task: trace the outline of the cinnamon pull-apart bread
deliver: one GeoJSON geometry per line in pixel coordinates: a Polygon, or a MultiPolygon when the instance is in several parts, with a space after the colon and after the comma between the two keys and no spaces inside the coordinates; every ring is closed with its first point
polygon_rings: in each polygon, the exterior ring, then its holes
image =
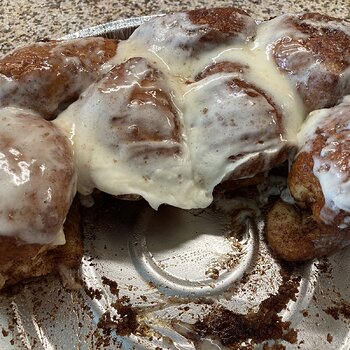
{"type": "MultiPolygon", "coordinates": [[[[318,14],[286,15],[259,24],[243,11],[234,8],[205,9],[160,16],[143,24],[127,39],[117,43],[111,39],[95,38],[44,42],[20,48],[0,59],[0,179],[2,186],[0,209],[0,272],[2,277],[0,288],[24,278],[56,271],[60,264],[75,266],[81,255],[78,220],[74,212],[66,218],[76,189],[83,195],[91,194],[96,189],[123,198],[145,198],[154,209],[165,203],[185,209],[206,207],[212,202],[214,188],[223,183],[230,188],[259,182],[271,168],[281,165],[297,147],[297,135],[309,110],[333,106],[350,91],[349,74],[350,27],[347,22],[318,14]]],[[[339,213],[326,195],[322,200],[322,179],[338,175],[333,172],[318,176],[314,175],[310,159],[301,151],[295,163],[290,180],[292,193],[300,203],[314,208],[314,223],[337,228],[327,241],[336,242],[339,228],[345,233],[347,223],[346,208],[339,206],[339,213]],[[293,185],[295,177],[306,190],[293,185]],[[306,199],[304,191],[313,199],[306,199]]],[[[337,118],[330,116],[324,130],[337,124],[337,118]]],[[[328,113],[339,115],[345,107],[344,103],[328,113]]],[[[278,237],[269,241],[276,251],[281,243],[278,237]]],[[[268,220],[268,227],[279,224],[277,219],[268,220]]],[[[303,259],[318,255],[313,252],[295,259],[303,259]]],[[[316,145],[310,144],[311,154],[317,153],[316,145]]],[[[335,248],[343,244],[331,243],[335,248]]]]}
{"type": "Polygon", "coordinates": [[[299,134],[300,150],[293,163],[289,176],[289,185],[290,191],[298,206],[278,201],[269,212],[267,220],[267,236],[269,244],[276,254],[284,259],[292,261],[299,261],[321,256],[350,244],[350,96],[346,96],[344,101],[335,107],[312,112],[304,124],[299,134]]]}

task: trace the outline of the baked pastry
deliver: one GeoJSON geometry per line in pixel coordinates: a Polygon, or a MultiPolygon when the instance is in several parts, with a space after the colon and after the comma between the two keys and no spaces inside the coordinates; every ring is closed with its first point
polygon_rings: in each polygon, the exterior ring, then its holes
{"type": "Polygon", "coordinates": [[[78,203],[71,207],[76,190],[76,171],[70,141],[53,124],[41,118],[52,119],[92,83],[102,76],[101,66],[116,53],[116,41],[102,38],[87,38],[62,42],[54,41],[38,43],[20,48],[0,59],[0,182],[3,189],[0,213],[0,289],[29,278],[62,271],[66,268],[77,267],[81,259],[83,250],[81,232],[79,224],[79,207],[78,203]]]}
{"type": "Polygon", "coordinates": [[[350,28],[349,23],[343,20],[329,16],[316,13],[307,13],[299,15],[286,15],[280,16],[266,23],[267,31],[267,36],[266,40],[270,41],[274,59],[280,70],[287,73],[291,81],[297,89],[302,99],[307,113],[317,109],[333,106],[340,101],[342,97],[350,93],[350,28]]]}
{"type": "Polygon", "coordinates": [[[299,134],[300,150],[293,163],[289,176],[289,185],[290,191],[298,206],[278,201],[272,208],[268,214],[267,221],[267,238],[270,246],[278,256],[286,260],[295,261],[300,261],[323,256],[350,244],[350,96],[348,96],[338,105],[329,109],[324,109],[312,112],[303,126],[299,134]]]}
{"type": "Polygon", "coordinates": [[[118,52],[108,64],[110,70],[106,76],[91,86],[55,120],[55,124],[71,135],[79,174],[78,191],[84,194],[91,194],[94,188],[117,196],[126,194],[141,195],[155,208],[164,203],[186,209],[205,207],[211,203],[214,188],[223,181],[252,177],[285,161],[304,116],[299,98],[287,78],[265,54],[267,47],[264,42],[259,47],[261,32],[253,19],[239,9],[224,9],[198,10],[159,17],[140,26],[129,39],[118,43],[118,52]],[[270,85],[271,76],[278,82],[274,87],[270,85]]]}
{"type": "MultiPolygon", "coordinates": [[[[245,183],[255,183],[262,173],[283,163],[297,146],[297,134],[308,112],[315,109],[334,105],[350,90],[350,45],[349,24],[341,20],[317,14],[285,15],[258,25],[243,11],[232,9],[197,10],[159,17],[140,26],[129,39],[118,44],[118,53],[108,64],[111,69],[107,75],[84,92],[80,100],[72,104],[54,123],[74,135],[72,139],[77,159],[79,178],[78,191],[87,195],[96,188],[117,196],[125,195],[142,196],[155,208],[164,203],[187,209],[206,206],[211,203],[213,190],[224,181],[220,188],[234,188],[245,183]]],[[[304,260],[320,254],[305,245],[305,252],[291,260],[304,260]]],[[[276,219],[280,213],[273,210],[281,204],[277,204],[270,213],[267,226],[283,224],[276,219]]],[[[271,239],[284,250],[282,230],[275,230],[281,239],[271,239]]],[[[312,234],[312,222],[301,226],[312,234]]],[[[296,239],[295,233],[290,233],[289,237],[296,239]]],[[[332,251],[331,244],[325,251],[332,251]]]]}
{"type": "Polygon", "coordinates": [[[116,44],[114,40],[99,38],[86,38],[67,41],[53,41],[37,43],[19,48],[0,59],[0,107],[15,106],[31,109],[37,112],[46,119],[52,119],[70,103],[79,97],[80,93],[101,76],[100,66],[114,56],[116,51],[116,44]]]}
{"type": "MultiPolygon", "coordinates": [[[[319,14],[287,15],[258,24],[244,11],[233,8],[222,8],[171,14],[144,23],[126,40],[117,43],[111,39],[91,38],[62,42],[56,41],[34,44],[19,49],[0,59],[0,155],[0,179],[11,201],[3,201],[0,210],[1,229],[0,234],[0,288],[25,278],[56,271],[61,262],[68,266],[76,266],[82,253],[76,213],[66,217],[77,187],[81,194],[90,194],[95,189],[125,198],[145,198],[154,209],[163,203],[187,209],[206,207],[212,202],[214,188],[226,181],[222,189],[257,183],[266,171],[285,162],[297,145],[297,134],[309,110],[335,105],[340,98],[350,91],[349,45],[349,23],[319,14]],[[65,224],[66,245],[62,231],[65,224]]],[[[330,226],[334,228],[329,238],[335,242],[341,235],[342,244],[334,243],[334,248],[347,244],[344,233],[347,228],[335,228],[334,224],[347,225],[347,215],[336,214],[331,223],[323,222],[321,212],[316,210],[308,230],[315,223],[317,237],[325,236],[319,232],[330,226]]],[[[301,184],[316,183],[310,171],[304,179],[300,170],[310,165],[302,150],[294,164],[290,180],[292,192],[302,205],[313,207],[293,184],[301,179],[301,184]]],[[[306,252],[289,260],[303,260],[322,253],[309,247],[306,252]]],[[[278,203],[269,214],[267,227],[280,222],[276,218],[278,203]]],[[[281,235],[268,240],[277,252],[284,242],[281,235]]],[[[323,203],[318,191],[317,203],[323,203]]],[[[282,203],[280,208],[291,208],[282,203]]],[[[288,259],[288,254],[278,254],[288,259]]]]}
{"type": "Polygon", "coordinates": [[[0,223],[0,289],[4,287],[29,277],[39,276],[57,270],[61,264],[71,267],[76,266],[80,259],[82,252],[81,236],[76,223],[78,214],[76,209],[72,210],[71,218],[67,222],[66,239],[63,232],[63,225],[75,194],[76,188],[76,174],[71,146],[69,140],[51,123],[43,119],[35,112],[14,107],[0,108],[0,180],[1,194],[0,223]],[[57,255],[59,250],[63,256],[57,255]]]}

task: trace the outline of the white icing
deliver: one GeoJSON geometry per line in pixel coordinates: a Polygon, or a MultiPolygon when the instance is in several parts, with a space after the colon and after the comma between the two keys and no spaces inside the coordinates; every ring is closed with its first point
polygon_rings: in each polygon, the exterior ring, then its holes
{"type": "MultiPolygon", "coordinates": [[[[167,72],[181,80],[193,79],[195,73],[199,72],[198,68],[203,66],[203,63],[210,62],[212,57],[215,57],[216,53],[226,49],[227,45],[212,43],[200,42],[201,37],[206,33],[207,25],[203,25],[193,24],[187,13],[174,13],[174,14],[163,16],[147,22],[138,27],[128,40],[122,41],[118,44],[117,55],[109,62],[105,66],[106,72],[115,65],[125,61],[132,57],[143,57],[160,67],[162,71],[167,72]],[[195,45],[198,51],[200,46],[200,52],[192,52],[195,45]]],[[[232,46],[238,43],[243,44],[255,35],[256,26],[254,21],[251,18],[237,14],[244,24],[242,30],[227,40],[228,44],[232,46]]]]}
{"type": "Polygon", "coordinates": [[[65,243],[62,227],[65,218],[60,213],[61,205],[68,210],[75,192],[75,179],[72,160],[69,161],[70,150],[67,143],[61,144],[56,135],[63,138],[55,127],[31,111],[10,107],[0,108],[0,200],[1,204],[0,213],[0,235],[5,236],[16,237],[27,243],[32,244],[36,243],[57,245],[65,243]],[[71,173],[72,179],[62,183],[60,178],[65,176],[71,173]],[[61,199],[57,204],[57,193],[61,199]]]}
{"type": "Polygon", "coordinates": [[[331,210],[331,212],[323,209],[321,212],[321,217],[327,224],[331,224],[338,213],[340,209],[350,213],[350,181],[348,181],[348,173],[342,172],[335,162],[328,162],[323,159],[323,157],[314,157],[314,164],[313,171],[320,183],[325,201],[325,207],[331,210]]]}
{"type": "MultiPolygon", "coordinates": [[[[309,76],[324,77],[325,71],[320,61],[304,62],[305,69],[290,77],[280,72],[275,62],[274,45],[282,39],[304,39],[306,35],[296,30],[288,19],[290,15],[281,16],[256,27],[253,20],[237,14],[244,24],[242,31],[217,44],[200,40],[208,31],[208,26],[193,24],[187,14],[179,13],[158,18],[141,25],[130,38],[118,44],[117,55],[92,77],[86,74],[79,58],[69,56],[69,48],[72,43],[77,46],[100,40],[94,38],[59,44],[49,54],[61,65],[62,73],[70,69],[84,73],[71,80],[67,94],[85,88],[97,77],[104,73],[108,75],[86,90],[78,101],[65,110],[54,123],[66,132],[74,148],[79,176],[78,191],[87,196],[96,188],[114,195],[137,194],[142,196],[155,208],[164,203],[187,209],[207,206],[211,203],[213,188],[224,179],[251,176],[270,168],[270,162],[283,148],[294,144],[305,114],[301,101],[293,86],[308,85],[309,76]],[[215,73],[197,81],[198,75],[215,64],[230,62],[243,67],[234,72],[215,73]],[[159,108],[151,98],[146,102],[131,97],[134,90],[139,88],[145,93],[157,95],[156,101],[166,107],[159,108]],[[154,67],[160,75],[144,89],[143,83],[154,67]],[[115,75],[113,67],[126,62],[127,70],[115,75]],[[262,159],[257,169],[245,170],[255,159],[262,159]],[[131,139],[139,131],[147,136],[143,139],[131,139]],[[167,101],[158,96],[159,91],[165,94],[167,101]],[[247,86],[240,87],[238,80],[243,80],[247,86]],[[129,60],[141,56],[144,60],[129,60]]],[[[332,212],[324,211],[324,219],[329,221],[339,210],[350,211],[349,186],[346,176],[335,162],[325,165],[324,159],[334,150],[335,141],[330,136],[319,157],[314,159],[314,171],[324,190],[326,205],[332,212]]],[[[40,215],[32,217],[33,229],[22,226],[23,219],[13,224],[3,209],[0,219],[1,235],[16,235],[29,243],[63,244],[62,227],[51,234],[46,234],[40,215]]],[[[11,183],[12,198],[9,202],[13,210],[21,210],[20,197],[24,187],[33,184],[31,168],[37,161],[36,157],[16,163],[20,171],[13,172],[5,154],[0,153],[0,180],[11,183]]],[[[35,72],[21,84],[0,74],[0,106],[9,95],[11,104],[32,105],[34,95],[48,82],[35,72]]],[[[297,138],[305,150],[310,152],[317,125],[329,117],[327,110],[321,110],[308,120],[297,138]]],[[[289,58],[280,68],[286,69],[301,57],[304,47],[286,43],[289,58]]],[[[340,77],[346,91],[350,91],[350,67],[340,77]]],[[[51,202],[53,194],[49,186],[39,194],[42,202],[51,202]]],[[[327,23],[327,27],[349,33],[348,27],[338,22],[327,23]]],[[[32,153],[40,152],[37,146],[41,136],[34,133],[32,153]]],[[[9,108],[0,110],[0,114],[17,116],[18,110],[9,108]]],[[[106,53],[95,44],[92,56],[101,57],[106,53]]],[[[60,164],[45,164],[40,168],[44,172],[50,167],[61,171],[60,164]]],[[[57,109],[59,100],[47,101],[49,111],[57,109]]],[[[6,150],[14,157],[21,157],[20,152],[15,148],[6,150]]],[[[324,26],[316,21],[304,20],[316,28],[324,26]]],[[[41,69],[49,70],[52,63],[44,62],[41,69]]],[[[48,146],[42,152],[44,159],[52,149],[48,146]]],[[[348,225],[350,220],[347,216],[339,226],[348,225]]],[[[92,64],[86,56],[85,64],[92,64]]]]}
{"type": "Polygon", "coordinates": [[[302,126],[297,136],[297,140],[299,147],[299,152],[310,152],[312,148],[312,142],[316,136],[316,131],[317,129],[324,119],[328,117],[329,113],[329,109],[319,109],[321,110],[314,111],[310,113],[305,121],[302,126]]]}
{"type": "Polygon", "coordinates": [[[91,193],[94,187],[106,192],[116,195],[127,194],[141,194],[155,209],[164,202],[179,207],[188,208],[205,206],[210,203],[204,190],[197,187],[192,178],[192,173],[188,150],[185,144],[170,139],[173,127],[171,120],[165,121],[161,111],[151,105],[147,105],[140,116],[140,106],[129,104],[131,88],[139,83],[150,71],[142,60],[128,65],[128,72],[123,83],[117,86],[103,87],[105,80],[91,87],[83,96],[81,100],[72,105],[53,122],[70,132],[74,145],[79,176],[78,187],[79,192],[86,195],[91,193]],[[166,136],[165,140],[153,141],[127,142],[123,139],[124,128],[119,135],[117,130],[110,127],[112,117],[127,115],[129,125],[128,129],[136,127],[145,116],[151,132],[158,130],[160,134],[166,136]],[[152,153],[161,149],[166,150],[174,154],[162,156],[152,153]],[[179,149],[179,153],[174,153],[174,149],[179,149]]]}
{"type": "MultiPolygon", "coordinates": [[[[213,188],[236,169],[264,152],[274,153],[281,149],[282,144],[278,132],[276,136],[276,121],[274,117],[272,107],[261,97],[250,98],[241,90],[236,91],[228,86],[231,75],[215,74],[195,83],[185,96],[185,103],[184,120],[188,136],[188,146],[190,150],[195,181],[212,192],[213,188]],[[230,156],[238,158],[229,162],[230,156]]],[[[251,173],[252,177],[256,169],[252,169],[251,173]]]]}
{"type": "Polygon", "coordinates": [[[6,76],[5,75],[0,73],[0,97],[6,96],[17,88],[18,88],[18,82],[11,78],[6,76]]]}
{"type": "Polygon", "coordinates": [[[341,102],[341,104],[332,108],[326,108],[314,111],[309,114],[307,118],[304,122],[297,136],[297,140],[300,151],[299,152],[305,151],[309,152],[311,150],[312,142],[316,136],[316,131],[318,128],[322,129],[322,124],[331,119],[335,120],[335,116],[342,116],[344,113],[344,107],[350,105],[350,94],[349,96],[345,96],[341,102]]]}
{"type": "Polygon", "coordinates": [[[303,109],[300,101],[290,82],[276,67],[268,44],[275,33],[266,25],[260,25],[256,40],[251,40],[249,35],[242,38],[232,38],[224,44],[210,46],[193,56],[189,48],[197,42],[205,27],[192,24],[185,13],[157,19],[140,26],[128,40],[119,43],[117,54],[104,68],[105,73],[114,66],[135,57],[143,57],[164,76],[162,90],[168,92],[177,114],[181,139],[175,142],[170,136],[174,126],[170,120],[164,124],[164,115],[150,104],[133,107],[129,100],[132,91],[148,73],[147,68],[139,63],[135,65],[128,62],[129,67],[123,81],[115,84],[108,76],[90,88],[53,122],[66,131],[74,146],[79,176],[78,189],[81,194],[90,194],[95,187],[111,194],[140,194],[155,208],[164,203],[184,208],[205,207],[211,203],[213,187],[233,173],[238,177],[243,168],[259,157],[264,158],[261,167],[250,170],[249,177],[270,167],[270,160],[288,144],[292,145],[303,118],[303,109]],[[189,85],[200,72],[211,65],[223,61],[238,63],[249,67],[242,73],[244,81],[264,91],[266,95],[271,97],[283,119],[279,124],[274,109],[263,96],[252,97],[243,89],[228,86],[233,80],[242,77],[237,73],[217,73],[189,85]],[[116,116],[121,120],[125,117],[131,131],[141,122],[167,136],[160,142],[146,140],[128,143],[111,126],[111,119],[116,116]],[[147,163],[142,157],[134,155],[141,149],[156,150],[160,148],[168,149],[170,156],[160,156],[148,151],[147,163]],[[174,148],[179,150],[175,155],[174,148]]]}
{"type": "MultiPolygon", "coordinates": [[[[313,152],[313,144],[318,132],[325,140],[320,153],[313,156],[313,172],[320,184],[323,194],[325,203],[321,213],[321,217],[326,224],[331,224],[336,216],[342,210],[346,212],[350,212],[350,183],[349,174],[350,160],[349,156],[350,152],[350,95],[344,98],[342,103],[335,107],[328,109],[324,109],[312,112],[306,121],[303,125],[298,137],[301,148],[299,152],[313,152]],[[328,158],[336,152],[337,158],[332,160],[328,158]],[[335,135],[330,135],[331,127],[335,130],[335,135]]],[[[340,228],[348,227],[349,220],[344,218],[344,222],[340,224],[340,228]]]]}
{"type": "MultiPolygon", "coordinates": [[[[337,102],[329,87],[333,87],[336,94],[343,96],[350,93],[350,57],[339,57],[338,63],[342,60],[347,61],[349,67],[341,73],[331,73],[338,69],[332,67],[332,62],[325,63],[323,58],[314,53],[305,43],[317,34],[318,41],[322,41],[322,36],[326,36],[324,29],[329,33],[337,31],[342,32],[350,37],[350,26],[344,21],[333,21],[328,18],[323,21],[317,15],[315,19],[303,19],[298,15],[284,15],[276,18],[265,23],[270,33],[268,37],[272,50],[276,44],[283,44],[276,54],[279,67],[289,74],[289,78],[292,82],[299,90],[306,102],[306,109],[310,112],[310,108],[317,109],[327,106],[333,105],[337,102]],[[295,26],[294,22],[305,25],[310,26],[314,29],[318,29],[318,33],[310,35],[304,33],[295,26]],[[321,87],[320,94],[313,95],[314,90],[321,87]]],[[[331,49],[324,47],[325,52],[331,49]]]]}

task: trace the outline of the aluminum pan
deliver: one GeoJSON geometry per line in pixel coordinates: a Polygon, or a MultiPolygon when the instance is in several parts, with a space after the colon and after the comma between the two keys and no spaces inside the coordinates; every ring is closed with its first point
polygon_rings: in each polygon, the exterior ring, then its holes
{"type": "MultiPolygon", "coordinates": [[[[205,337],[201,340],[194,334],[192,325],[215,305],[221,305],[227,309],[243,314],[258,308],[262,300],[277,292],[282,283],[281,265],[271,255],[264,241],[263,232],[264,223],[257,205],[246,198],[219,201],[220,210],[202,210],[186,211],[165,207],[156,213],[143,202],[120,202],[104,196],[91,208],[84,209],[83,221],[85,248],[80,274],[85,286],[85,292],[64,290],[57,278],[49,277],[27,285],[17,295],[0,298],[1,349],[95,349],[99,348],[114,349],[226,349],[220,341],[205,337]],[[232,228],[231,209],[243,204],[247,209],[240,225],[246,229],[237,236],[232,228]],[[107,321],[109,313],[112,320],[103,328],[100,319],[107,321]],[[124,322],[113,322],[113,315],[118,319],[124,314],[124,322]],[[131,306],[123,310],[121,306],[126,304],[131,306]]],[[[291,328],[298,330],[296,343],[280,342],[288,349],[348,349],[350,342],[348,321],[342,317],[347,313],[336,303],[350,300],[350,276],[347,269],[350,264],[350,249],[346,249],[324,261],[315,261],[299,266],[290,277],[301,277],[295,300],[288,303],[281,313],[283,319],[291,322],[291,328]]],[[[100,35],[109,38],[126,39],[136,27],[153,16],[117,21],[86,29],[62,38],[66,39],[100,35]]],[[[277,190],[274,182],[267,184],[265,191],[277,190]]],[[[253,348],[262,349],[261,343],[253,348]]]]}
{"type": "Polygon", "coordinates": [[[164,14],[158,14],[160,15],[155,15],[139,17],[135,17],[126,19],[118,20],[95,26],[87,28],[65,36],[59,39],[66,40],[78,38],[96,36],[102,36],[108,38],[122,40],[127,39],[138,26],[143,23],[153,18],[158,17],[164,14]]]}

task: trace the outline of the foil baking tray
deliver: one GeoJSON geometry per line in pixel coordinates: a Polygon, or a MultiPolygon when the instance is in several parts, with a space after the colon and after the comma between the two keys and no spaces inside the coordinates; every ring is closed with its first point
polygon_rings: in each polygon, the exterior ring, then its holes
{"type": "MultiPolygon", "coordinates": [[[[82,288],[77,290],[69,290],[63,287],[59,278],[50,276],[24,285],[13,295],[0,296],[0,349],[176,349],[180,350],[203,349],[350,349],[349,319],[350,315],[350,249],[345,249],[326,259],[295,265],[285,265],[272,256],[264,240],[264,222],[263,209],[269,195],[278,195],[285,188],[286,180],[282,177],[271,176],[257,188],[250,188],[216,198],[212,206],[206,209],[187,211],[165,206],[154,212],[144,201],[122,201],[106,195],[98,195],[93,206],[82,209],[85,252],[79,272],[82,288]]],[[[87,29],[66,36],[62,39],[99,36],[125,40],[136,27],[153,16],[116,21],[87,29]]]]}

